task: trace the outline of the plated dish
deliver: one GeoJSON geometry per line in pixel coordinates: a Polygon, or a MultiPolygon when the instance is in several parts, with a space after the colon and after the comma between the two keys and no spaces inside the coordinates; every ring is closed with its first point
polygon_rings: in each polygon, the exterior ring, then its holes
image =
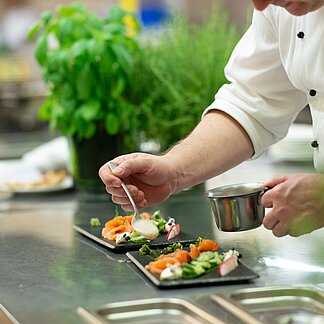
{"type": "Polygon", "coordinates": [[[241,263],[238,259],[239,253],[233,249],[228,251],[222,250],[217,243],[207,239],[198,239],[194,244],[190,244],[190,247],[181,247],[177,244],[170,245],[164,249],[160,250],[153,250],[144,246],[138,251],[125,253],[128,257],[144,274],[153,284],[160,288],[170,288],[184,286],[206,285],[248,281],[259,277],[256,273],[241,263]]]}
{"type": "MultiPolygon", "coordinates": [[[[76,231],[90,239],[116,252],[132,251],[137,250],[142,247],[144,243],[137,243],[132,241],[123,243],[116,243],[116,241],[106,239],[102,237],[102,227],[93,227],[88,223],[86,224],[75,224],[73,227],[76,231]]],[[[188,233],[182,231],[179,235],[168,241],[166,241],[165,236],[160,236],[154,240],[146,243],[149,247],[162,248],[176,242],[179,242],[184,245],[188,245],[197,239],[192,234],[188,233]]]]}
{"type": "Polygon", "coordinates": [[[133,216],[132,215],[120,216],[116,210],[115,217],[102,224],[100,222],[98,218],[91,218],[88,224],[82,224],[74,225],[75,230],[98,243],[116,251],[133,250],[137,250],[145,244],[151,247],[160,248],[169,245],[175,242],[180,242],[185,245],[188,245],[196,240],[195,236],[180,230],[180,224],[177,224],[174,218],[169,218],[167,219],[161,216],[160,211],[156,211],[152,215],[146,212],[141,214],[142,217],[153,223],[158,228],[158,236],[154,239],[148,239],[134,231],[131,224],[133,216]]]}
{"type": "Polygon", "coordinates": [[[67,174],[65,170],[59,171],[48,171],[43,174],[41,179],[37,181],[29,182],[7,182],[6,186],[11,192],[16,193],[46,193],[59,191],[68,189],[73,187],[73,180],[71,176],[67,174]]]}
{"type": "MultiPolygon", "coordinates": [[[[141,213],[139,220],[136,220],[137,224],[141,223],[134,229],[133,223],[134,215],[128,215],[122,216],[118,214],[118,210],[116,207],[115,217],[105,223],[105,225],[102,230],[102,236],[109,240],[115,241],[117,244],[130,242],[137,243],[147,243],[154,240],[158,237],[164,235],[166,241],[171,239],[180,234],[180,224],[176,224],[175,218],[166,219],[161,215],[160,210],[155,211],[152,215],[146,212],[141,213]],[[141,234],[142,226],[147,227],[146,222],[149,226],[149,231],[145,230],[141,234]],[[152,229],[154,233],[150,233],[152,229]],[[144,223],[140,222],[144,221],[144,223]]],[[[94,225],[93,222],[97,219],[91,219],[90,224],[94,225]]]]}
{"type": "Polygon", "coordinates": [[[71,176],[66,176],[62,181],[62,182],[55,184],[46,186],[32,187],[25,187],[21,186],[21,187],[10,186],[9,188],[11,192],[19,194],[21,193],[25,194],[26,193],[47,193],[65,190],[73,188],[74,182],[73,184],[73,180],[71,176]]]}

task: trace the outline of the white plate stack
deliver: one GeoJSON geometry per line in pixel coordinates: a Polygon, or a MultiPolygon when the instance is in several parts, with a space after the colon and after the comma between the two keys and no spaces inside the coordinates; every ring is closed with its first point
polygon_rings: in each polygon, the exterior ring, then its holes
{"type": "Polygon", "coordinates": [[[278,160],[285,161],[297,162],[301,162],[312,161],[313,157],[313,150],[315,150],[311,147],[311,143],[313,140],[313,132],[312,125],[308,124],[292,124],[289,130],[287,135],[284,139],[277,143],[271,146],[268,150],[269,155],[278,160]]]}

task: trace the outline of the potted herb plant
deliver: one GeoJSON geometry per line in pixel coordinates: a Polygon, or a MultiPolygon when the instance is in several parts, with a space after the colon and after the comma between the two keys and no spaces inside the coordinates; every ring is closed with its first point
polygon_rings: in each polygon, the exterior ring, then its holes
{"type": "Polygon", "coordinates": [[[203,110],[211,104],[218,89],[227,81],[224,75],[224,67],[235,45],[241,36],[241,32],[231,22],[217,5],[202,24],[194,24],[179,16],[175,16],[165,27],[165,31],[157,34],[153,37],[146,37],[142,44],[142,55],[136,60],[135,71],[132,77],[128,99],[133,111],[133,138],[138,138],[142,141],[155,141],[159,143],[163,151],[186,136],[196,125],[200,120],[203,110]]]}
{"type": "Polygon", "coordinates": [[[44,12],[40,18],[30,30],[28,36],[30,40],[36,38],[35,51],[35,56],[41,68],[41,74],[48,86],[48,96],[40,111],[41,118],[49,121],[50,129],[59,129],[69,140],[72,173],[77,187],[81,190],[101,190],[103,186],[98,176],[98,170],[103,163],[126,150],[122,136],[127,133],[129,129],[127,107],[124,103],[124,97],[132,72],[133,60],[139,51],[139,44],[135,34],[139,31],[139,24],[135,16],[125,11],[119,6],[112,7],[107,16],[101,17],[87,9],[83,4],[74,3],[69,5],[60,5],[55,10],[44,12]]]}

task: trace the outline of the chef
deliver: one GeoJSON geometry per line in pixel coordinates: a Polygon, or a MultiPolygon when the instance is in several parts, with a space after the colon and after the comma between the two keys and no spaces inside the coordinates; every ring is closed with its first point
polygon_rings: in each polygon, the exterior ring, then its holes
{"type": "Polygon", "coordinates": [[[99,174],[114,202],[120,204],[124,210],[128,211],[132,208],[121,186],[121,180],[126,182],[139,208],[160,203],[176,192],[214,177],[248,159],[256,159],[271,145],[285,137],[291,124],[302,109],[309,103],[313,121],[313,139],[310,144],[314,151],[314,165],[319,174],[294,174],[279,176],[264,184],[273,188],[263,195],[262,204],[267,208],[271,208],[264,219],[263,225],[278,237],[287,235],[296,236],[308,233],[324,226],[324,173],[324,145],[324,0],[295,0],[291,1],[277,0],[252,0],[255,7],[252,24],[235,48],[225,70],[226,75],[230,83],[223,86],[215,96],[215,100],[204,112],[201,121],[188,137],[161,156],[157,156],[141,153],[134,153],[117,157],[113,161],[119,166],[111,173],[107,165],[101,167],[99,174]]]}

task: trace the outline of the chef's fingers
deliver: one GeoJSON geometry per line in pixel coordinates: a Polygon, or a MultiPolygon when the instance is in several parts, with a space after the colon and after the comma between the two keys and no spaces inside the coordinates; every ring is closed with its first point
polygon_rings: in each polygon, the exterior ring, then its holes
{"type": "MultiPolygon", "coordinates": [[[[106,186],[106,189],[107,193],[120,197],[127,197],[127,196],[124,190],[121,186],[119,187],[110,186],[106,186]]],[[[140,194],[140,191],[143,195],[145,194],[136,187],[137,186],[131,185],[127,185],[127,187],[130,193],[133,198],[140,194]]]]}
{"type": "MultiPolygon", "coordinates": [[[[127,196],[126,196],[121,193],[117,192],[115,195],[115,193],[111,194],[113,198],[113,201],[118,204],[129,204],[130,202],[127,196]]],[[[137,203],[141,202],[144,198],[144,193],[141,191],[137,191],[137,193],[131,195],[135,203],[137,203]]]]}
{"type": "Polygon", "coordinates": [[[304,232],[306,231],[302,229],[290,229],[288,234],[293,237],[297,237],[307,233],[310,233],[311,231],[304,232]]]}
{"type": "Polygon", "coordinates": [[[288,179],[288,175],[279,175],[277,176],[276,176],[272,179],[266,182],[265,183],[264,185],[272,188],[283,182],[284,182],[288,179]]]}
{"type": "Polygon", "coordinates": [[[277,237],[282,237],[288,234],[289,230],[288,225],[284,223],[278,222],[273,228],[272,230],[273,234],[277,237]]]}
{"type": "Polygon", "coordinates": [[[99,170],[99,176],[102,180],[104,184],[108,186],[121,187],[121,181],[119,178],[112,174],[108,165],[108,163],[104,164],[99,170]]]}
{"type": "MultiPolygon", "coordinates": [[[[121,204],[120,207],[126,212],[132,212],[134,211],[132,206],[129,202],[129,204],[121,204]]],[[[147,207],[147,201],[145,200],[141,201],[140,203],[136,203],[137,208],[140,210],[146,207],[147,207]]],[[[112,197],[113,199],[113,196],[112,197]]]]}
{"type": "Polygon", "coordinates": [[[272,190],[274,189],[269,189],[269,190],[265,192],[262,196],[261,200],[261,204],[266,208],[272,208],[273,206],[273,200],[271,190],[272,190]]]}
{"type": "Polygon", "coordinates": [[[273,210],[270,210],[265,216],[263,222],[264,227],[267,229],[272,230],[274,227],[279,221],[278,219],[273,212],[273,210]]]}
{"type": "Polygon", "coordinates": [[[280,222],[280,220],[273,211],[274,210],[272,210],[268,212],[263,221],[263,223],[264,227],[270,230],[272,230],[273,234],[277,237],[281,237],[287,235],[289,231],[289,228],[287,224],[285,223],[280,222]]]}

